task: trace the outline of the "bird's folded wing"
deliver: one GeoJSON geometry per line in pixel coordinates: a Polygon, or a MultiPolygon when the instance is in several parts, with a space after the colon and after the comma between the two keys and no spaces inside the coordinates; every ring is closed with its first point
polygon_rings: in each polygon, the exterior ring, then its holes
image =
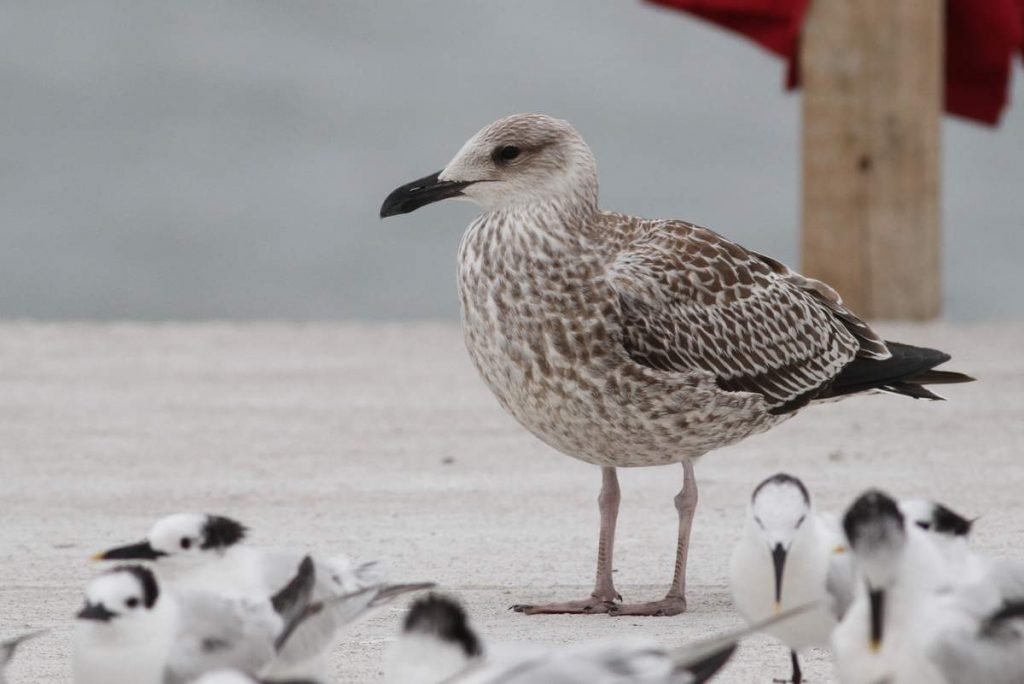
{"type": "Polygon", "coordinates": [[[251,674],[258,674],[275,655],[274,639],[281,626],[281,620],[267,601],[229,598],[205,592],[194,592],[179,595],[179,622],[178,633],[169,658],[166,682],[188,682],[204,672],[226,668],[235,668],[251,674]]]}
{"type": "Polygon", "coordinates": [[[977,622],[977,616],[965,617],[971,610],[965,610],[959,615],[941,614],[936,624],[926,626],[932,636],[927,645],[926,652],[928,656],[942,672],[947,682],[984,682],[988,684],[1018,684],[1024,680],[1024,638],[1021,633],[1024,626],[1024,604],[1010,605],[983,620],[977,622]]]}
{"type": "Polygon", "coordinates": [[[778,262],[749,251],[707,229],[680,222],[652,222],[617,257],[607,271],[607,279],[619,298],[623,344],[634,361],[659,370],[680,371],[702,370],[710,373],[724,390],[758,393],[777,412],[792,410],[808,402],[857,355],[884,358],[888,355],[883,339],[844,307],[838,295],[824,283],[801,276],[778,262]]]}
{"type": "Polygon", "coordinates": [[[491,658],[472,664],[444,684],[577,684],[588,684],[592,682],[668,682],[683,681],[665,650],[645,639],[630,638],[580,643],[563,649],[539,650],[527,646],[522,654],[504,653],[503,657],[491,658]]]}

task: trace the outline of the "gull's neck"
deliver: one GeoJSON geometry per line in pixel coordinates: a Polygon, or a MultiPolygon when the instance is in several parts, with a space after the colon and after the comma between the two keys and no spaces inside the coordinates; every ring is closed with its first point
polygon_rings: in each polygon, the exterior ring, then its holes
{"type": "Polygon", "coordinates": [[[485,212],[474,223],[474,228],[481,231],[488,242],[497,247],[521,249],[540,255],[547,253],[578,253],[583,250],[589,227],[598,211],[595,202],[582,202],[578,196],[568,196],[529,202],[505,204],[485,212]]]}

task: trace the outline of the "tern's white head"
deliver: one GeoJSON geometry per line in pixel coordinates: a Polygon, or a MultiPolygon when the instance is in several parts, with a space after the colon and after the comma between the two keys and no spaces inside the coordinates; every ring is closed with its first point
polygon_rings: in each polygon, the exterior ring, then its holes
{"type": "Polygon", "coordinates": [[[779,473],[761,482],[755,489],[752,495],[750,509],[750,521],[760,532],[771,550],[780,546],[787,551],[812,512],[810,497],[807,489],[799,479],[784,473],[779,473]]]}
{"type": "Polygon", "coordinates": [[[90,582],[86,589],[85,604],[76,616],[82,624],[97,630],[116,630],[123,634],[134,633],[145,634],[151,624],[160,596],[158,584],[152,572],[143,566],[129,565],[117,567],[100,575],[90,582]]]}
{"type": "Polygon", "coordinates": [[[781,609],[783,579],[787,556],[796,538],[804,530],[812,510],[809,494],[803,483],[797,478],[784,473],[779,473],[764,480],[756,487],[752,495],[747,524],[748,533],[764,541],[767,550],[771,555],[774,567],[776,611],[781,609]]]}
{"type": "Polygon", "coordinates": [[[597,207],[598,184],[596,163],[590,150],[577,131],[566,121],[540,114],[517,114],[500,119],[485,127],[468,140],[442,171],[398,188],[386,199],[381,209],[381,217],[411,212],[424,205],[451,197],[459,197],[473,201],[486,211],[538,204],[551,204],[568,209],[594,211],[597,207]]]}
{"type": "Polygon", "coordinates": [[[974,521],[959,514],[939,502],[923,499],[912,499],[899,501],[899,507],[908,524],[912,524],[927,532],[952,539],[957,538],[966,538],[970,533],[974,521]]]}
{"type": "Polygon", "coordinates": [[[94,556],[98,560],[128,560],[153,561],[162,572],[186,569],[199,566],[223,555],[225,551],[242,542],[245,538],[246,528],[240,523],[224,516],[195,513],[182,513],[163,517],[155,523],[144,540],[140,542],[108,550],[94,556]]]}
{"type": "Polygon", "coordinates": [[[386,681],[395,684],[427,684],[447,680],[465,668],[470,661],[481,656],[482,648],[479,640],[469,624],[465,611],[456,601],[445,596],[431,594],[415,601],[408,612],[403,625],[402,633],[389,653],[386,681]]]}
{"type": "Polygon", "coordinates": [[[887,597],[893,590],[899,578],[906,551],[908,536],[905,519],[895,499],[878,490],[869,490],[856,499],[844,516],[843,527],[858,569],[867,586],[870,608],[870,647],[873,652],[879,650],[882,644],[887,597]]]}

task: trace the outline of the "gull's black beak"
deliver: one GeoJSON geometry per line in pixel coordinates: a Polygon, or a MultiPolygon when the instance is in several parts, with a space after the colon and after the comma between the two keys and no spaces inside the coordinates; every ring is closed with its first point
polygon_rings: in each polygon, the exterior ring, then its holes
{"type": "Polygon", "coordinates": [[[878,652],[881,647],[883,631],[885,595],[883,590],[869,590],[870,616],[870,640],[869,645],[872,652],[878,652]]]}
{"type": "Polygon", "coordinates": [[[107,622],[117,614],[106,609],[103,604],[93,604],[87,602],[83,608],[77,613],[76,618],[81,619],[92,620],[96,621],[107,622]]]}
{"type": "Polygon", "coordinates": [[[168,554],[155,550],[148,541],[143,541],[138,543],[115,548],[94,555],[92,560],[155,560],[168,554]]]}
{"type": "Polygon", "coordinates": [[[782,590],[783,574],[787,553],[786,549],[780,543],[775,545],[772,551],[772,557],[774,568],[775,590],[775,600],[774,611],[777,615],[781,610],[781,596],[782,590]]]}
{"type": "Polygon", "coordinates": [[[388,195],[381,207],[380,212],[381,218],[408,213],[428,204],[463,194],[463,189],[470,185],[473,181],[443,181],[439,179],[440,171],[425,177],[408,183],[396,189],[388,195]]]}

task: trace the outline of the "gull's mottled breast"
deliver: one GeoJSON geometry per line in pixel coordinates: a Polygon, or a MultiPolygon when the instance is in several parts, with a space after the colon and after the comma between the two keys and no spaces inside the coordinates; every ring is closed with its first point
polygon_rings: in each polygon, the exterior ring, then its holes
{"type": "MultiPolygon", "coordinates": [[[[618,297],[607,279],[607,268],[636,227],[627,221],[608,221],[607,226],[579,221],[552,208],[539,207],[530,210],[491,212],[478,218],[468,229],[460,246],[458,278],[466,345],[476,367],[501,404],[530,431],[555,448],[581,460],[604,465],[637,466],[668,463],[699,455],[728,439],[729,422],[718,415],[722,401],[710,401],[709,393],[721,394],[707,373],[667,373],[635,363],[623,349],[618,297]],[[698,427],[717,422],[714,436],[698,427]]],[[[745,423],[736,439],[746,435],[764,411],[753,398],[734,395],[728,408],[745,423]]]]}

